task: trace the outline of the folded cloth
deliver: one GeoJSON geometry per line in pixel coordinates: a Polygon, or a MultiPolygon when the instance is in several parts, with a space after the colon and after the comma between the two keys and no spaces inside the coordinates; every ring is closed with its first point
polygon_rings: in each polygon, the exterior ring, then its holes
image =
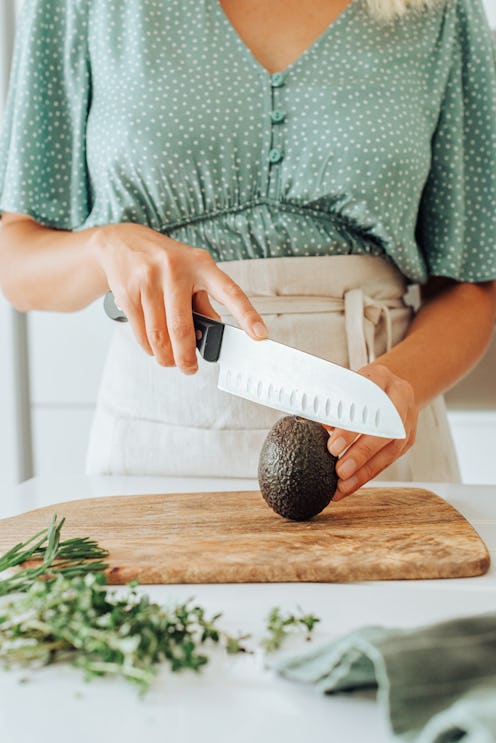
{"type": "Polygon", "coordinates": [[[457,740],[466,743],[496,743],[496,612],[461,618],[412,629],[392,629],[373,626],[362,628],[336,640],[298,655],[277,660],[271,667],[287,679],[316,684],[317,688],[326,693],[348,692],[374,688],[388,718],[392,733],[402,739],[419,743],[450,743],[457,740]]]}

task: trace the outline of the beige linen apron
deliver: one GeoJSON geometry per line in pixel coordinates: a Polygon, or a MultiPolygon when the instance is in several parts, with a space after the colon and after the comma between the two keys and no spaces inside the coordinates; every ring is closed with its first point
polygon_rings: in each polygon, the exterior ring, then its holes
{"type": "MultiPolygon", "coordinates": [[[[216,389],[218,366],[198,358],[199,371],[188,377],[175,368],[161,367],[139,347],[128,324],[117,324],[104,371],[88,450],[87,474],[106,474],[193,476],[256,478],[259,452],[270,427],[284,414],[216,389]]],[[[403,301],[407,283],[397,269],[381,257],[356,255],[338,256],[289,257],[222,262],[218,266],[240,285],[265,320],[271,338],[356,370],[380,355],[404,338],[414,310],[403,301]]],[[[409,481],[459,481],[459,473],[443,400],[440,396],[421,411],[416,442],[412,449],[386,469],[378,479],[409,481]]],[[[222,305],[212,302],[224,321],[237,324],[222,305]]]]}

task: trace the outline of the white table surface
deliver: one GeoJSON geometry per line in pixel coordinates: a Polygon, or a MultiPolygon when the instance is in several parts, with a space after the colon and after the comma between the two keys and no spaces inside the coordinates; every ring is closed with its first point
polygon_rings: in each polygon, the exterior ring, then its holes
{"type": "MultiPolygon", "coordinates": [[[[161,743],[225,743],[288,743],[341,741],[383,743],[393,740],[380,707],[370,695],[327,697],[306,686],[281,679],[264,666],[262,653],[229,657],[219,650],[212,650],[209,663],[200,674],[173,674],[164,669],[146,697],[140,700],[134,687],[120,679],[97,679],[87,684],[78,670],[60,665],[33,671],[0,671],[0,742],[5,743],[81,743],[107,741],[161,743]]],[[[407,627],[496,609],[496,487],[421,483],[403,483],[429,488],[455,506],[473,525],[489,547],[493,563],[487,575],[476,578],[423,581],[366,582],[347,584],[250,584],[147,586],[139,589],[163,604],[193,597],[212,614],[222,610],[225,630],[253,633],[252,647],[262,637],[267,613],[274,605],[290,611],[298,607],[322,617],[313,643],[333,638],[366,624],[407,627]]],[[[82,477],[38,478],[22,484],[0,499],[0,518],[72,499],[101,496],[145,493],[257,489],[257,481],[189,478],[82,477]]],[[[294,637],[284,652],[300,650],[305,641],[294,637]]]]}

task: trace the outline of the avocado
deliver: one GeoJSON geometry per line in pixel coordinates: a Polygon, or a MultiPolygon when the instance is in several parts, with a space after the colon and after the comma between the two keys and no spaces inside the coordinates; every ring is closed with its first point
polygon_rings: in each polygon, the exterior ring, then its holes
{"type": "Polygon", "coordinates": [[[334,469],[337,459],[327,450],[328,433],[321,424],[295,415],[290,415],[279,419],[270,430],[262,446],[258,467],[258,480],[262,496],[270,507],[278,514],[288,519],[297,520],[307,520],[319,513],[328,505],[336,490],[338,479],[334,469]]]}

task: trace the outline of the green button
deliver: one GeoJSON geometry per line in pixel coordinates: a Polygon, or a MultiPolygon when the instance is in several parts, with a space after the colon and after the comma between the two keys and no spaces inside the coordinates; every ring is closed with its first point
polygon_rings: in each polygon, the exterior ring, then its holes
{"type": "Polygon", "coordinates": [[[279,87],[283,85],[284,83],[284,75],[280,72],[275,72],[271,77],[271,85],[274,87],[279,87]]]}
{"type": "Polygon", "coordinates": [[[282,122],[285,118],[286,116],[286,112],[276,109],[271,112],[271,119],[273,123],[278,123],[282,122]]]}
{"type": "Polygon", "coordinates": [[[282,154],[280,150],[277,148],[272,148],[269,153],[269,158],[270,162],[275,163],[279,162],[282,158],[282,154]]]}

